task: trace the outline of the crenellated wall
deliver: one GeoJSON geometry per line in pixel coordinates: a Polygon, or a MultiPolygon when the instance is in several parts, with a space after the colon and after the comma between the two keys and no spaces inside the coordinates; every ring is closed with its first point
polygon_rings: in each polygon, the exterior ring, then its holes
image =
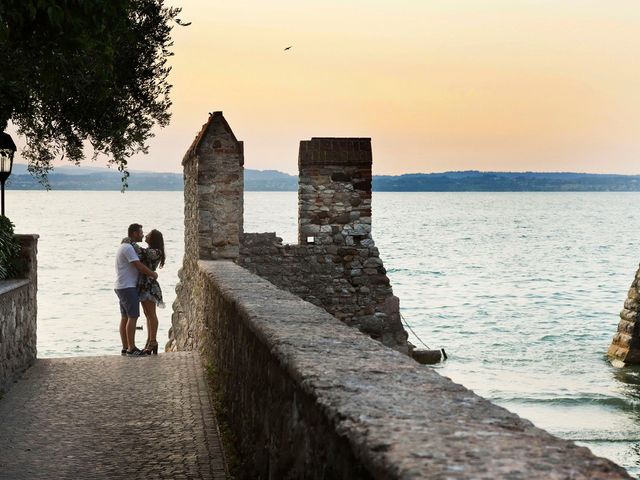
{"type": "Polygon", "coordinates": [[[300,173],[299,202],[299,245],[286,245],[273,233],[243,234],[243,148],[220,112],[214,112],[189,148],[183,160],[185,184],[185,255],[178,285],[168,349],[196,348],[201,327],[187,321],[188,311],[187,306],[193,304],[184,280],[193,273],[196,260],[230,259],[277,285],[326,310],[340,320],[390,347],[407,354],[409,350],[408,336],[401,324],[399,299],[395,297],[382,260],[371,234],[371,143],[369,138],[314,138],[300,143],[299,163],[300,173]]]}
{"type": "Polygon", "coordinates": [[[36,361],[37,295],[37,245],[38,235],[16,235],[22,247],[21,254],[23,271],[19,278],[10,280],[0,280],[0,392],[7,391],[13,380],[36,361]]]}
{"type": "Polygon", "coordinates": [[[323,244],[283,245],[282,240],[273,233],[245,233],[241,239],[240,257],[237,263],[259,276],[313,304],[321,307],[338,319],[388,346],[408,354],[407,335],[400,322],[398,298],[394,296],[376,247],[359,248],[344,245],[340,246],[323,244]]]}
{"type": "Polygon", "coordinates": [[[372,237],[371,204],[372,154],[370,138],[313,138],[307,141],[301,141],[298,160],[299,170],[298,204],[299,208],[298,229],[299,245],[285,245],[273,234],[245,234],[241,239],[240,265],[310,302],[322,307],[338,319],[388,346],[405,353],[409,353],[408,337],[401,323],[399,301],[394,295],[383,261],[372,237]]]}
{"type": "Polygon", "coordinates": [[[216,386],[226,409],[232,440],[242,459],[237,478],[258,479],[295,478],[458,479],[479,478],[608,480],[630,478],[620,466],[593,455],[589,450],[553,436],[407,357],[407,341],[399,320],[399,303],[393,292],[371,235],[370,190],[371,153],[369,139],[315,139],[301,144],[300,245],[286,245],[273,233],[242,233],[241,143],[237,141],[219,112],[212,115],[185,157],[185,257],[177,291],[168,350],[200,349],[206,362],[217,372],[216,386]]]}

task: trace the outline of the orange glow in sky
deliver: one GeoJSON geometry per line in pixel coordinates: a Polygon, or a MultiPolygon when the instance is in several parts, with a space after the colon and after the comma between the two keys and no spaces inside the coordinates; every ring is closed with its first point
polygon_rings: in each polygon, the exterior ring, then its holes
{"type": "Polygon", "coordinates": [[[321,0],[289,0],[214,2],[206,0],[167,1],[183,8],[181,18],[192,26],[174,28],[172,122],[151,141],[150,155],[136,157],[129,163],[132,169],[180,172],[182,156],[211,111],[222,110],[238,138],[245,141],[245,167],[296,172],[298,141],[315,136],[372,136],[375,174],[390,174],[460,170],[559,171],[640,173],[640,2],[636,0],[428,0],[321,0]]]}

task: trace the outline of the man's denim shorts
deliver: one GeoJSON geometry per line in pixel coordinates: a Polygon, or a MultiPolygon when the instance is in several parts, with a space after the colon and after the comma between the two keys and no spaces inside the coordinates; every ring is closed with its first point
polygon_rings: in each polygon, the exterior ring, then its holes
{"type": "Polygon", "coordinates": [[[117,289],[114,290],[119,298],[119,304],[122,317],[134,318],[138,318],[140,314],[139,294],[136,287],[131,288],[117,289]]]}

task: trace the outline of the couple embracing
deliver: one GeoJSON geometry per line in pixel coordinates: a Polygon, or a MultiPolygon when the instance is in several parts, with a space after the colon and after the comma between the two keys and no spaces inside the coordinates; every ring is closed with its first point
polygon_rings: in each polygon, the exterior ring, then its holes
{"type": "Polygon", "coordinates": [[[158,320],[156,313],[156,307],[164,308],[160,286],[157,280],[158,276],[155,270],[163,267],[165,260],[164,243],[162,233],[157,230],[152,230],[145,237],[142,225],[135,223],[128,226],[128,234],[122,241],[117,251],[116,258],[116,276],[115,291],[118,297],[121,315],[120,328],[120,335],[122,343],[121,355],[132,356],[141,356],[157,354],[158,348],[157,338],[158,320]],[[136,323],[140,313],[140,304],[142,304],[147,322],[148,339],[145,346],[141,351],[135,344],[136,323]],[[148,248],[143,248],[137,244],[143,240],[147,243],[148,248]]]}

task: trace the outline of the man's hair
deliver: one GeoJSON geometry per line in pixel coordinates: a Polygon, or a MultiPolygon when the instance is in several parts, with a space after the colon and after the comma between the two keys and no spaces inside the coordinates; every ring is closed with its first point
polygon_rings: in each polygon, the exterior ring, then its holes
{"type": "Polygon", "coordinates": [[[137,231],[142,229],[144,227],[141,225],[136,223],[132,223],[134,224],[129,225],[128,230],[128,237],[131,237],[133,233],[137,231]]]}

